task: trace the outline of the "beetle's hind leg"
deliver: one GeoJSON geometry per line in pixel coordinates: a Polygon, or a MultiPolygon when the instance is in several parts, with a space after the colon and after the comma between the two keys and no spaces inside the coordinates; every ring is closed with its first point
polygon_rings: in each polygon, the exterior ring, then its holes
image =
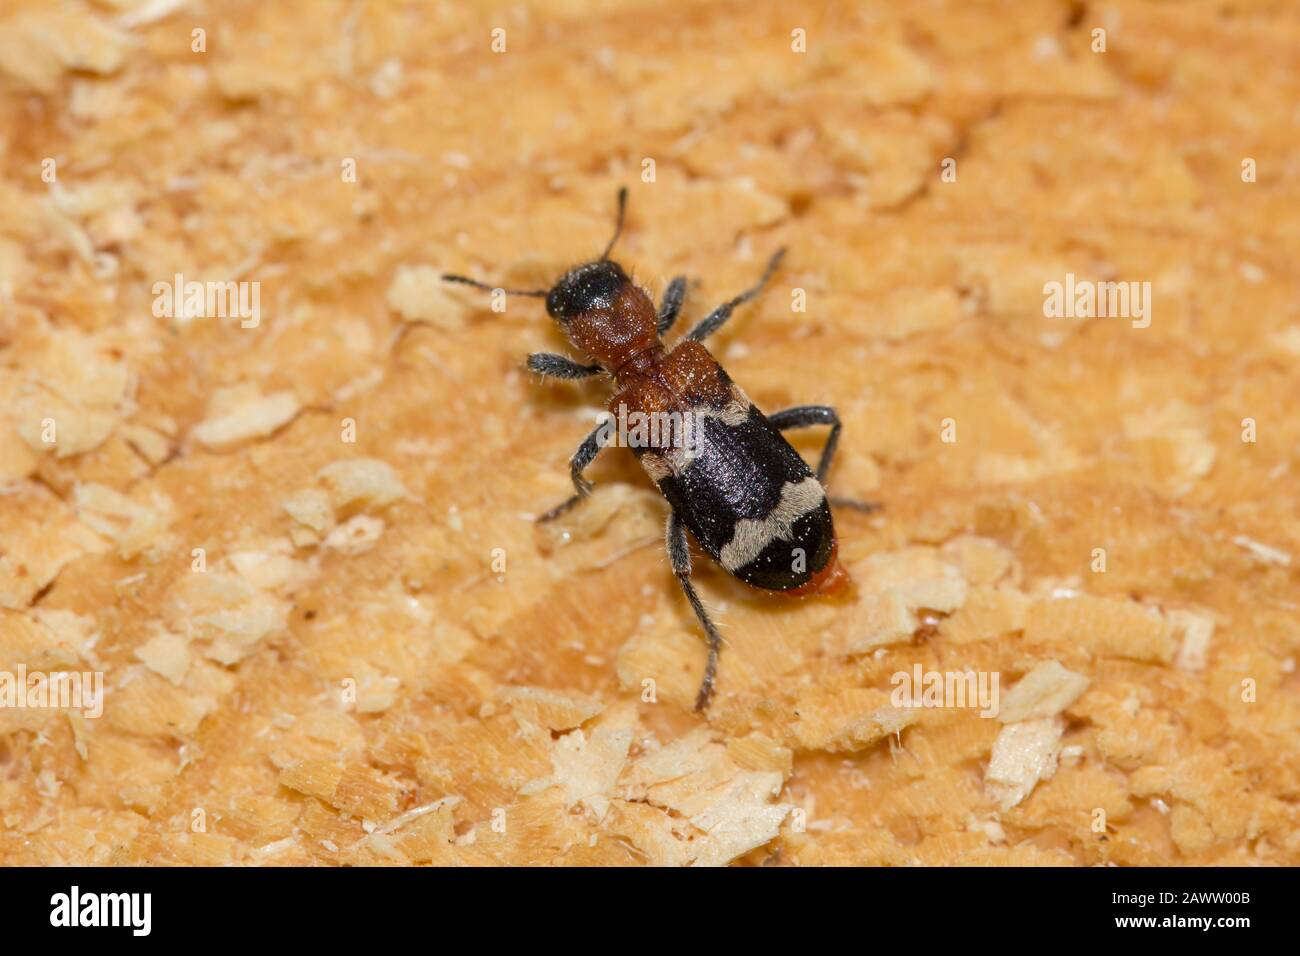
{"type": "Polygon", "coordinates": [[[542,523],[554,520],[567,512],[590,494],[593,485],[583,477],[583,473],[602,448],[602,432],[607,430],[603,424],[596,427],[584,440],[572,457],[570,463],[571,478],[577,493],[538,517],[537,522],[542,523]]]}
{"type": "Polygon", "coordinates": [[[707,707],[713,693],[717,664],[722,638],[707,613],[691,581],[692,568],[685,527],[675,510],[669,516],[666,536],[667,550],[673,570],[683,590],[706,634],[708,646],[708,656],[704,675],[696,697],[694,708],[696,712],[703,712],[707,707]]]}
{"type": "MultiPolygon", "coordinates": [[[[836,450],[843,424],[833,407],[820,405],[795,406],[769,415],[769,421],[780,430],[826,424],[831,426],[831,431],[822,452],[816,471],[817,480],[824,485],[836,450]]],[[[879,510],[882,505],[878,502],[867,502],[850,499],[832,497],[828,498],[832,505],[869,513],[879,510]]]]}
{"type": "Polygon", "coordinates": [[[828,496],[827,500],[832,506],[850,509],[866,514],[874,513],[883,509],[883,503],[876,501],[865,501],[835,496],[828,496]]]}
{"type": "Polygon", "coordinates": [[[830,406],[814,405],[794,406],[769,415],[769,420],[778,430],[782,430],[826,424],[832,427],[816,469],[818,481],[824,483],[835,453],[842,428],[842,424],[836,411],[830,406]]]}

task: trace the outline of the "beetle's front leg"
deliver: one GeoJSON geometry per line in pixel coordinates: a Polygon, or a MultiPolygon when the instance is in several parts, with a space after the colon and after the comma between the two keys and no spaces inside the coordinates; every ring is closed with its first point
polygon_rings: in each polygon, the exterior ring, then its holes
{"type": "Polygon", "coordinates": [[[564,379],[578,379],[592,376],[604,371],[599,364],[583,365],[564,356],[552,353],[534,353],[529,355],[526,366],[530,371],[543,376],[564,379]]]}

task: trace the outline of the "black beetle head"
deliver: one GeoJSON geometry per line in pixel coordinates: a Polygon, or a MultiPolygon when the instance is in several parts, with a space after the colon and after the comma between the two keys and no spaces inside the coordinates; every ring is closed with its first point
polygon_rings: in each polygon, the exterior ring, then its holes
{"type": "Polygon", "coordinates": [[[582,313],[597,309],[610,309],[621,291],[625,289],[630,280],[618,264],[608,259],[601,259],[574,268],[561,277],[547,294],[546,307],[550,315],[565,324],[582,313]]]}

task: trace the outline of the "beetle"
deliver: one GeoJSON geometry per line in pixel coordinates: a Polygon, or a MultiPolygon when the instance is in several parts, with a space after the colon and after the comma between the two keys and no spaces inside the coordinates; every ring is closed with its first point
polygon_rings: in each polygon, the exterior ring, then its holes
{"type": "MultiPolygon", "coordinates": [[[[628,190],[619,190],[616,230],[599,259],[571,268],[548,290],[499,290],[507,294],[545,298],[546,309],[574,347],[594,361],[586,365],[554,353],[533,353],[526,367],[537,375],[569,380],[609,374],[618,390],[609,407],[652,415],[679,415],[694,428],[662,431],[655,439],[634,444],[633,451],[670,506],[665,539],[671,566],[707,637],[708,658],[694,708],[704,712],[713,693],[722,639],[693,585],[688,530],[704,551],[727,572],[753,587],[799,596],[839,591],[848,583],[839,559],[830,503],[870,512],[879,504],[827,498],[824,484],[843,427],[835,409],[825,405],[801,405],[764,416],[701,343],[725,324],[737,308],[759,295],[779,266],[786,250],[775,251],[755,285],[715,308],[669,350],[662,340],[675,324],[684,303],[687,281],[682,275],[669,282],[659,308],[609,255],[623,230],[628,190]],[[814,472],[782,435],[784,430],[826,424],[831,429],[814,472]]],[[[574,494],[536,519],[551,522],[583,501],[594,487],[583,475],[611,435],[604,422],[587,436],[570,460],[574,494]]],[[[496,287],[462,275],[444,273],[443,280],[496,292],[496,287]]]]}

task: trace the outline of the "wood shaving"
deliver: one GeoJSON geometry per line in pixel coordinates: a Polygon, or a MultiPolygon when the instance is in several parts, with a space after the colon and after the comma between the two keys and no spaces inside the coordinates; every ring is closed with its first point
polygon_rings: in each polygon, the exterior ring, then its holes
{"type": "Polygon", "coordinates": [[[300,406],[292,392],[282,391],[263,396],[250,384],[218,390],[209,406],[208,415],[193,431],[194,437],[203,444],[215,450],[228,450],[247,440],[268,436],[288,422],[298,413],[300,406]]]}
{"type": "Polygon", "coordinates": [[[1055,661],[1045,661],[1028,672],[1002,699],[998,718],[1006,724],[1029,720],[1039,720],[1057,715],[1076,701],[1086,690],[1089,682],[1087,677],[1068,670],[1055,661]]]}
{"type": "Polygon", "coordinates": [[[1056,771],[1061,739],[1066,724],[1058,717],[1049,717],[1009,724],[1002,729],[994,743],[985,779],[989,793],[997,799],[1002,810],[1006,811],[1023,801],[1040,781],[1052,777],[1056,771]]]}
{"type": "MultiPolygon", "coordinates": [[[[1109,3],[1106,53],[1091,50],[1096,17],[1070,18],[1058,3],[838,4],[713,4],[529,6],[544,57],[512,26],[505,56],[489,49],[496,13],[463,4],[197,4],[184,0],[7,0],[0,15],[0,671],[90,671],[104,675],[103,715],[72,708],[0,708],[4,865],[367,865],[1296,866],[1300,861],[1296,565],[1300,388],[1294,106],[1300,99],[1300,17],[1293,5],[1109,3]],[[831,404],[844,424],[828,486],[834,496],[881,502],[874,514],[834,506],[839,558],[854,583],[839,596],[796,599],[747,589],[695,553],[695,584],[724,637],[715,701],[705,717],[692,713],[706,648],[664,554],[664,501],[624,449],[606,449],[590,467],[591,498],[551,524],[534,520],[573,492],[568,461],[608,400],[607,380],[544,382],[523,364],[530,352],[574,354],[538,299],[443,283],[447,271],[507,289],[537,290],[604,248],[621,185],[630,187],[626,227],[612,254],[658,302],[674,275],[691,279],[677,334],[753,282],[776,247],[790,250],[764,294],[743,305],[707,345],[762,410],[831,404]],[[1067,279],[1150,284],[1147,316],[1047,315],[1044,287],[1067,279]],[[893,679],[916,674],[1000,680],[1001,721],[947,699],[897,707],[893,679]],[[153,291],[184,280],[259,284],[259,321],[208,318],[153,291]],[[609,141],[610,117],[626,121],[635,151],[609,141]],[[1267,82],[1223,84],[1268,64],[1267,82]]],[[[815,465],[826,429],[786,433],[815,465]]]]}

